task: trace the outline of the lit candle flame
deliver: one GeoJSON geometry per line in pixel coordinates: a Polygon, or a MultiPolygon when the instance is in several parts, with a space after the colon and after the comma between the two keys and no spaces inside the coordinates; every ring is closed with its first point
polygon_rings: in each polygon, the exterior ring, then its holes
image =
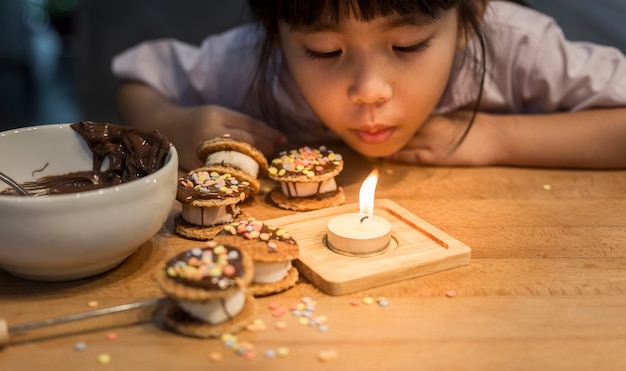
{"type": "Polygon", "coordinates": [[[378,179],[379,173],[377,169],[374,169],[363,182],[360,189],[359,198],[360,213],[368,217],[372,217],[374,206],[375,191],[378,179]]]}

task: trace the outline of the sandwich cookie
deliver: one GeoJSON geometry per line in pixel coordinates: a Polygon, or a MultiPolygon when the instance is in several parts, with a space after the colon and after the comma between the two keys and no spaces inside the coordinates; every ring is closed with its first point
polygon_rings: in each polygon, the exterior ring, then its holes
{"type": "Polygon", "coordinates": [[[314,149],[309,146],[280,153],[278,158],[273,159],[268,170],[268,177],[280,183],[280,187],[273,190],[270,195],[271,199],[280,208],[298,211],[308,211],[341,205],[346,200],[342,189],[336,185],[335,177],[343,170],[343,160],[341,155],[330,150],[324,146],[314,149]]]}
{"type": "Polygon", "coordinates": [[[251,283],[248,287],[248,291],[255,296],[262,296],[277,293],[288,289],[295,285],[299,277],[297,269],[292,265],[292,261],[299,257],[299,245],[285,229],[250,218],[246,220],[240,220],[223,226],[223,230],[218,233],[214,239],[217,243],[238,246],[251,257],[254,265],[254,276],[251,283]]]}
{"type": "Polygon", "coordinates": [[[177,255],[166,263],[165,268],[158,271],[157,279],[162,289],[171,300],[164,309],[164,324],[175,331],[185,335],[202,338],[217,337],[225,333],[233,333],[242,329],[254,319],[256,308],[254,297],[244,290],[253,277],[253,264],[249,256],[237,248],[210,241],[205,247],[188,250],[177,255]]]}
{"type": "Polygon", "coordinates": [[[226,135],[203,141],[199,145],[197,149],[197,155],[205,164],[205,166],[216,166],[231,167],[242,171],[257,179],[264,177],[267,173],[268,167],[267,159],[260,151],[251,145],[243,141],[233,138],[226,134],[226,135]]]}
{"type": "Polygon", "coordinates": [[[183,177],[179,178],[177,193],[177,199],[182,205],[182,213],[175,218],[175,232],[184,237],[200,240],[209,240],[221,229],[220,225],[234,221],[236,216],[241,213],[238,204],[259,191],[261,183],[254,177],[250,181],[242,179],[247,177],[242,171],[231,168],[215,167],[204,167],[193,170],[183,177]]]}

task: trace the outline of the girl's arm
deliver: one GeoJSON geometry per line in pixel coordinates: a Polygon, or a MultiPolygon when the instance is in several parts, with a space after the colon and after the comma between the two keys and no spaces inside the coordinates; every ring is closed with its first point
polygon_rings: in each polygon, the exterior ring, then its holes
{"type": "Polygon", "coordinates": [[[402,150],[389,157],[394,160],[411,163],[450,165],[503,165],[566,168],[588,168],[607,169],[626,168],[626,108],[608,108],[562,113],[543,114],[501,115],[478,113],[474,123],[465,140],[458,148],[454,149],[454,145],[472,113],[464,111],[442,116],[432,116],[402,150]]]}
{"type": "Polygon", "coordinates": [[[125,82],[120,85],[117,94],[117,106],[123,122],[128,125],[153,130],[158,130],[170,140],[179,152],[179,163],[181,168],[188,170],[203,166],[203,162],[196,156],[196,148],[201,141],[226,134],[249,143],[267,155],[273,153],[275,146],[286,143],[286,137],[281,133],[261,122],[241,113],[217,105],[207,105],[188,107],[183,107],[171,101],[147,85],[136,82],[125,82]]]}

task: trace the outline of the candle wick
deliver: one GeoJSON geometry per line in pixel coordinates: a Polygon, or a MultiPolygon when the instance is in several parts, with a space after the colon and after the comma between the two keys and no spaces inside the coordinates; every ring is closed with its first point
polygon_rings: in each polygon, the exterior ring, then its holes
{"type": "Polygon", "coordinates": [[[363,223],[368,217],[369,219],[369,216],[365,216],[360,219],[360,223],[363,223]]]}

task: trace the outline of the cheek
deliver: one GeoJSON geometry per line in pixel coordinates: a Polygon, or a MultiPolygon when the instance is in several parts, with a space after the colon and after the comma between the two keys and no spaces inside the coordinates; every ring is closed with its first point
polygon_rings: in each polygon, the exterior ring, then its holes
{"type": "Polygon", "coordinates": [[[329,74],[327,69],[316,66],[306,58],[298,61],[293,60],[289,63],[290,71],[296,84],[305,100],[310,107],[320,118],[320,119],[330,125],[335,120],[329,119],[336,115],[336,111],[340,110],[340,106],[345,103],[347,89],[341,79],[333,77],[329,74]]]}

